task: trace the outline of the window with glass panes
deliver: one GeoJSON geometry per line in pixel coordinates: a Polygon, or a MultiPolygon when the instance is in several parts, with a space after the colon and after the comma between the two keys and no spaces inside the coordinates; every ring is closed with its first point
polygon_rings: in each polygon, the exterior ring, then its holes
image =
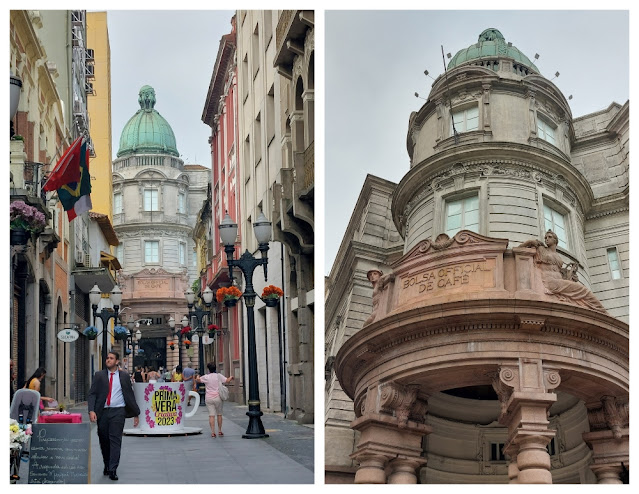
{"type": "Polygon", "coordinates": [[[145,262],[150,263],[159,263],[159,241],[145,241],[145,262]]]}
{"type": "Polygon", "coordinates": [[[158,191],[155,189],[144,189],[144,211],[158,211],[158,191]]]}
{"type": "Polygon", "coordinates": [[[185,194],[183,193],[179,193],[178,196],[178,212],[181,213],[185,213],[185,194]]]}
{"type": "Polygon", "coordinates": [[[555,145],[555,129],[546,121],[542,118],[538,117],[537,120],[537,135],[541,138],[554,145],[555,145]]]}
{"type": "Polygon", "coordinates": [[[479,233],[479,199],[478,195],[471,196],[459,199],[446,201],[446,213],[445,230],[447,235],[451,237],[461,230],[464,229],[479,233]]]}
{"type": "Polygon", "coordinates": [[[124,247],[122,242],[120,242],[120,243],[115,249],[115,255],[121,265],[124,265],[124,258],[123,260],[124,252],[124,247]]]}
{"type": "Polygon", "coordinates": [[[612,280],[621,279],[621,270],[618,253],[617,249],[615,247],[607,249],[607,253],[608,261],[610,269],[612,280]]]}
{"type": "Polygon", "coordinates": [[[186,245],[183,243],[179,243],[179,261],[181,265],[185,265],[186,263],[186,257],[185,259],[186,253],[186,245]]]}
{"type": "Polygon", "coordinates": [[[567,249],[568,247],[566,221],[565,216],[547,205],[544,205],[544,215],[545,231],[551,230],[558,236],[558,246],[567,249]]]}
{"type": "MultiPolygon", "coordinates": [[[[459,133],[470,131],[478,129],[479,115],[478,106],[474,106],[463,110],[453,112],[453,119],[455,130],[459,133]]],[[[451,121],[450,131],[453,136],[453,127],[451,121]]]]}
{"type": "Polygon", "coordinates": [[[122,212],[122,197],[121,193],[115,193],[113,197],[113,209],[114,214],[121,214],[122,212]]]}

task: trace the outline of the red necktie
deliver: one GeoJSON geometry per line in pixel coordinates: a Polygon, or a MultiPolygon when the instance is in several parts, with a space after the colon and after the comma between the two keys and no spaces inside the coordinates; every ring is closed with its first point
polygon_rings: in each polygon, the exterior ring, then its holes
{"type": "Polygon", "coordinates": [[[109,391],[107,396],[106,405],[109,406],[110,406],[111,394],[112,390],[112,386],[114,373],[110,373],[109,386],[109,391]]]}

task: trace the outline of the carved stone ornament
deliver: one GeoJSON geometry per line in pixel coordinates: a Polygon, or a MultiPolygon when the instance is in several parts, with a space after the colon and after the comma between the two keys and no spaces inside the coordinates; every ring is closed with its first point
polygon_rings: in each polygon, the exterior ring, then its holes
{"type": "Polygon", "coordinates": [[[612,396],[602,396],[600,406],[588,406],[588,415],[591,431],[611,429],[616,440],[622,438],[622,429],[628,427],[629,423],[629,402],[619,400],[612,396]]]}
{"type": "Polygon", "coordinates": [[[426,405],[422,400],[417,401],[417,394],[419,389],[419,385],[410,385],[406,386],[393,382],[380,384],[380,400],[379,402],[380,412],[394,415],[398,420],[398,427],[403,428],[407,425],[409,418],[416,416],[425,415],[426,405]]]}
{"type": "Polygon", "coordinates": [[[466,230],[462,230],[456,234],[451,239],[446,233],[439,234],[434,241],[427,239],[420,242],[414,252],[412,257],[414,258],[433,251],[439,251],[447,249],[454,246],[461,246],[468,244],[478,243],[485,240],[486,238],[475,233],[466,230]]]}

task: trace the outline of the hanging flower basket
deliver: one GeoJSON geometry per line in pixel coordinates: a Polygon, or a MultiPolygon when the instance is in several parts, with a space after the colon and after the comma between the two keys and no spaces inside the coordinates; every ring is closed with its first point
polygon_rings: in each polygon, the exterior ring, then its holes
{"type": "Polygon", "coordinates": [[[83,332],[84,335],[90,340],[95,340],[98,334],[98,329],[94,326],[88,326],[83,332]]]}
{"type": "Polygon", "coordinates": [[[126,340],[127,336],[127,329],[123,326],[119,325],[114,327],[114,338],[121,341],[126,340]]]}
{"type": "Polygon", "coordinates": [[[13,229],[13,227],[10,231],[10,245],[26,245],[31,238],[31,234],[27,230],[20,228],[13,229]]]}
{"type": "Polygon", "coordinates": [[[186,339],[185,341],[184,339],[184,343],[187,350],[188,350],[191,344],[191,341],[189,339],[186,339]]]}
{"type": "Polygon", "coordinates": [[[213,324],[209,324],[207,328],[208,330],[209,336],[213,337],[219,330],[219,328],[217,325],[213,324]]]}
{"type": "Polygon", "coordinates": [[[175,348],[174,344],[170,344],[169,346],[170,350],[174,350],[175,348]]]}
{"type": "Polygon", "coordinates": [[[279,304],[279,300],[283,295],[283,291],[279,287],[272,285],[267,285],[263,290],[261,298],[267,307],[275,307],[279,304]]]}
{"type": "Polygon", "coordinates": [[[12,232],[11,237],[11,245],[24,245],[30,237],[31,233],[37,234],[44,230],[46,223],[46,218],[44,214],[36,208],[27,204],[23,201],[13,201],[10,205],[10,228],[12,232]],[[23,237],[27,235],[26,241],[23,237]],[[13,231],[17,232],[15,235],[13,231]]]}
{"type": "Polygon", "coordinates": [[[192,328],[189,326],[184,326],[180,332],[182,338],[190,339],[192,336],[192,328]]]}
{"type": "Polygon", "coordinates": [[[223,287],[218,289],[216,295],[217,301],[221,303],[223,302],[228,307],[234,307],[241,296],[242,296],[242,292],[236,287],[232,286],[230,287],[223,287]]]}
{"type": "Polygon", "coordinates": [[[131,353],[131,349],[127,348],[126,347],[125,353],[126,355],[130,355],[131,353]]]}

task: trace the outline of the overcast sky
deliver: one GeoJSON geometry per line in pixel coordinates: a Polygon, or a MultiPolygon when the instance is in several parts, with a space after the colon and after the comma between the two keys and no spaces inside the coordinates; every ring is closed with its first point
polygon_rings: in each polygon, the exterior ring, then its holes
{"type": "Polygon", "coordinates": [[[139,108],[138,95],[141,86],[150,85],[155,89],[157,103],[155,109],[170,123],[176,138],[177,148],[185,163],[211,166],[208,139],[212,131],[201,119],[221,37],[231,31],[230,21],[235,11],[199,11],[107,10],[107,21],[111,52],[111,76],[113,159],[116,159],[122,128],[139,108]]]}
{"type": "Polygon", "coordinates": [[[566,97],[574,95],[570,103],[573,118],[604,109],[614,101],[623,105],[629,98],[629,16],[627,11],[463,11],[327,11],[325,30],[326,49],[325,60],[325,161],[326,220],[325,274],[329,273],[365,178],[369,173],[397,183],[409,171],[409,159],[406,149],[406,138],[410,113],[418,110],[425,101],[414,97],[415,91],[427,99],[433,80],[423,74],[426,68],[434,79],[443,72],[441,45],[452,54],[477,42],[479,34],[486,28],[497,28],[506,39],[532,60],[536,52],[541,56],[535,66],[550,80],[558,70],[561,75],[553,81],[566,97]]]}

